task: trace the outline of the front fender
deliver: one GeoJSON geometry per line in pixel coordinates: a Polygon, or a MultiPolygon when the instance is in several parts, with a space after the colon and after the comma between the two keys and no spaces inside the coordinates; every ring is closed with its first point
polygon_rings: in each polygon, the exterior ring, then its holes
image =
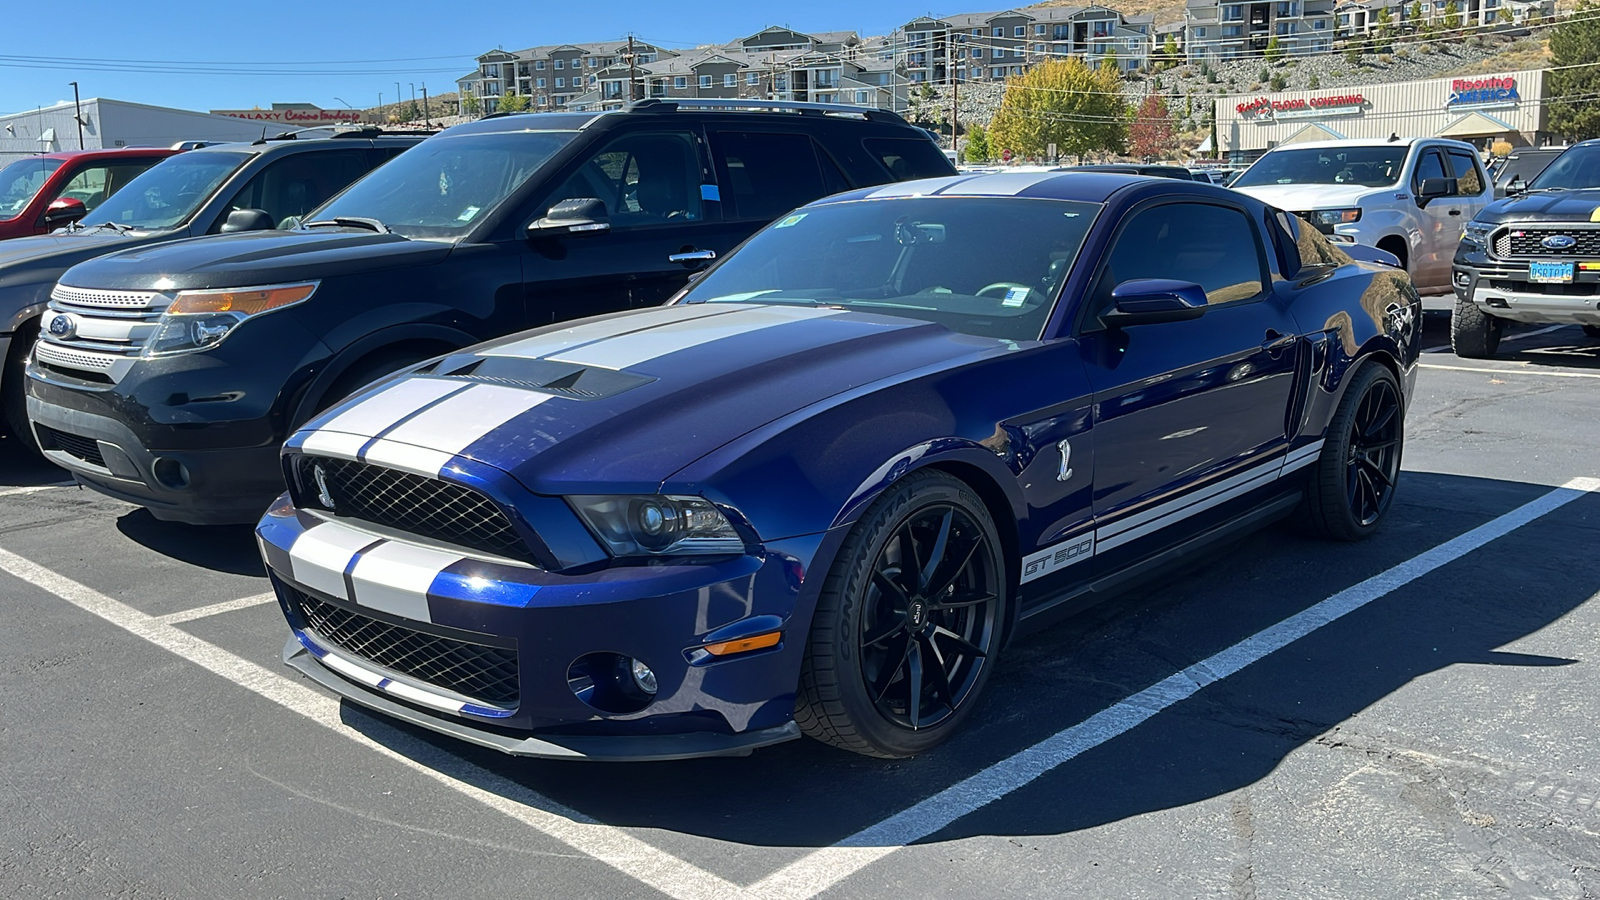
{"type": "Polygon", "coordinates": [[[1015,520],[1026,518],[1026,502],[1017,486],[1016,474],[1004,465],[1000,456],[976,442],[963,438],[949,437],[920,442],[897,453],[886,460],[853,490],[830,526],[835,527],[853,524],[871,503],[891,485],[913,472],[929,466],[968,466],[981,470],[1005,496],[1015,520]]]}

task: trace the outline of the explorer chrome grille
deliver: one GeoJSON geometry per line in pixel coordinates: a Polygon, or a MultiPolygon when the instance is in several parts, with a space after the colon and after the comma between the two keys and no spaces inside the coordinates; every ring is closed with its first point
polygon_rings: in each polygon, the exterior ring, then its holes
{"type": "Polygon", "coordinates": [[[528,547],[500,507],[479,491],[449,482],[357,461],[315,456],[299,456],[296,461],[296,505],[320,509],[484,553],[535,562],[528,547]]]}
{"type": "Polygon", "coordinates": [[[492,706],[513,707],[519,702],[518,655],[516,650],[433,634],[351,611],[283,584],[291,605],[316,638],[357,658],[412,679],[492,706]]]}

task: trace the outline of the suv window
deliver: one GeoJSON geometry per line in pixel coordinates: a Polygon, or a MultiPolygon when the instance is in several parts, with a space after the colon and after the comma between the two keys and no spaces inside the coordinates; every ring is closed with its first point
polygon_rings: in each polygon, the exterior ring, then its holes
{"type": "Polygon", "coordinates": [[[143,171],[152,165],[154,161],[148,162],[93,165],[78,172],[65,186],[57,196],[78,199],[90,211],[143,171]]]}
{"type": "Polygon", "coordinates": [[[603,202],[614,228],[702,220],[701,167],[693,136],[682,132],[628,134],[606,145],[582,164],[552,196],[544,208],[566,199],[597,198],[603,202]]]}
{"type": "Polygon", "coordinates": [[[363,149],[352,148],[347,150],[297,153],[272,163],[248,181],[234,196],[210,231],[216,232],[226,220],[227,214],[240,209],[259,209],[267,212],[276,227],[289,227],[368,171],[370,167],[368,152],[363,149]]]}
{"type": "Polygon", "coordinates": [[[740,218],[773,219],[795,208],[832,193],[847,189],[849,185],[833,161],[818,149],[808,135],[781,133],[723,133],[718,133],[717,150],[727,192],[724,202],[731,200],[732,214],[740,218]]]}
{"type": "Polygon", "coordinates": [[[1134,279],[1172,279],[1199,284],[1206,292],[1208,304],[1218,305],[1258,298],[1266,289],[1256,232],[1248,216],[1234,208],[1203,203],[1174,203],[1151,207],[1134,214],[1123,227],[1105,261],[1094,291],[1093,314],[1097,317],[1112,308],[1111,291],[1120,283],[1134,279]]]}
{"type": "Polygon", "coordinates": [[[1448,153],[1454,177],[1458,180],[1457,195],[1476,196],[1483,191],[1484,181],[1475,155],[1467,151],[1451,149],[1448,153]]]}
{"type": "Polygon", "coordinates": [[[869,152],[882,163],[895,180],[899,181],[948,175],[950,166],[942,151],[930,141],[900,138],[868,138],[864,143],[869,152]]]}
{"type": "Polygon", "coordinates": [[[1425,149],[1419,157],[1413,179],[1413,190],[1420,190],[1423,179],[1430,178],[1443,178],[1448,177],[1438,152],[1432,149],[1425,149]]]}

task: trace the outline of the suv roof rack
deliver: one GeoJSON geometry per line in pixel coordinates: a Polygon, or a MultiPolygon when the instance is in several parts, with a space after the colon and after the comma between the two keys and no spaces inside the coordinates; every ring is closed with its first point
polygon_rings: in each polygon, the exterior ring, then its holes
{"type": "Polygon", "coordinates": [[[771,100],[715,99],[670,99],[652,98],[633,102],[624,108],[624,112],[637,113],[670,113],[681,109],[742,110],[857,117],[872,121],[906,124],[904,118],[893,112],[873,107],[861,107],[842,104],[771,100]]]}

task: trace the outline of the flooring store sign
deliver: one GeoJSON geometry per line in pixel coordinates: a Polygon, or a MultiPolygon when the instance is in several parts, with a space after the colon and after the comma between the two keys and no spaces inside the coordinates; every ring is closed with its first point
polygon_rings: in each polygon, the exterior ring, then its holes
{"type": "Polygon", "coordinates": [[[1452,79],[1450,86],[1451,92],[1446,104],[1447,109],[1474,109],[1515,107],[1521,100],[1515,79],[1511,77],[1490,77],[1478,79],[1452,79]]]}
{"type": "Polygon", "coordinates": [[[1235,109],[1240,115],[1261,122],[1300,118],[1321,118],[1330,116],[1353,115],[1361,113],[1367,102],[1362,94],[1356,93],[1276,100],[1264,97],[1238,104],[1235,109]]]}

